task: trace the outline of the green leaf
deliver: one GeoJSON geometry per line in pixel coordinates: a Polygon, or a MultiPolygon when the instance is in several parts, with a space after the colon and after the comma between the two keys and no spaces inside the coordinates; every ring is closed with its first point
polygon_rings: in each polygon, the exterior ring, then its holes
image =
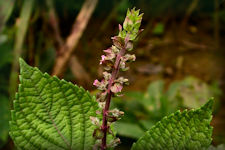
{"type": "Polygon", "coordinates": [[[151,112],[153,111],[157,113],[158,114],[161,107],[161,100],[163,97],[164,81],[162,80],[158,80],[153,82],[148,86],[148,88],[147,92],[146,92],[143,100],[142,101],[145,107],[147,107],[147,109],[151,112]]]}
{"type": "Polygon", "coordinates": [[[212,139],[211,137],[212,133],[212,128],[210,124],[212,117],[212,110],[213,100],[209,100],[205,105],[198,109],[188,111],[186,110],[182,112],[178,111],[166,117],[165,117],[142,136],[137,142],[132,145],[132,150],[136,150],[167,149],[192,149],[190,150],[208,148],[211,143],[212,139]]]}
{"type": "Polygon", "coordinates": [[[185,80],[177,81],[171,84],[166,94],[171,104],[172,102],[174,105],[178,105],[182,106],[186,108],[197,108],[206,103],[209,97],[214,97],[216,102],[220,94],[220,90],[217,84],[208,84],[194,77],[190,76],[189,76],[184,79],[185,80]]]}
{"type": "Polygon", "coordinates": [[[116,122],[114,127],[117,133],[122,136],[127,137],[128,137],[132,138],[137,139],[144,134],[144,131],[136,124],[129,123],[123,122],[116,122]]]}
{"type": "Polygon", "coordinates": [[[60,80],[56,77],[51,77],[46,73],[42,73],[36,67],[34,68],[29,66],[20,58],[20,81],[19,90],[16,95],[16,99],[14,102],[14,110],[11,111],[12,119],[10,122],[10,135],[19,149],[27,150],[41,150],[45,149],[52,150],[62,150],[67,149],[86,150],[91,149],[95,142],[92,134],[96,126],[91,124],[90,116],[96,116],[96,110],[98,110],[98,105],[94,98],[86,91],[82,88],[65,81],[66,80],[60,80]]]}

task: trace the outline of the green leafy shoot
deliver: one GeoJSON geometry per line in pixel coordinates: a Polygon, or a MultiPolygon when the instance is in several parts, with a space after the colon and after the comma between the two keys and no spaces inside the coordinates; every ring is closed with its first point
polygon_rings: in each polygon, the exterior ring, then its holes
{"type": "Polygon", "coordinates": [[[130,40],[132,40],[136,39],[136,36],[137,38],[139,32],[143,30],[139,30],[141,24],[143,13],[141,14],[139,14],[140,10],[135,10],[135,8],[134,8],[130,10],[128,9],[125,20],[123,24],[123,30],[120,30],[119,35],[119,37],[124,38],[125,38],[128,33],[130,36],[130,40]]]}

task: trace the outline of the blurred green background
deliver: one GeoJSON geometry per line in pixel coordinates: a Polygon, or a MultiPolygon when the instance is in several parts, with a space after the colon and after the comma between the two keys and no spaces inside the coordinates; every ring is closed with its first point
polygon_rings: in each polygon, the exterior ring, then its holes
{"type": "Polygon", "coordinates": [[[10,111],[16,90],[17,92],[19,70],[18,63],[18,58],[22,56],[31,66],[37,66],[41,71],[58,76],[81,86],[93,92],[93,94],[97,92],[92,85],[93,80],[101,77],[102,69],[99,65],[99,60],[103,50],[112,45],[110,37],[118,34],[118,24],[123,22],[127,9],[135,7],[139,9],[144,13],[143,22],[141,28],[145,29],[136,42],[134,52],[137,57],[136,61],[130,66],[130,70],[122,74],[130,80],[130,85],[124,89],[125,96],[119,98],[115,98],[111,107],[117,107],[125,112],[125,116],[115,124],[115,129],[122,142],[116,149],[129,149],[132,143],[136,140],[148,129],[163,117],[173,112],[178,109],[189,109],[196,108],[205,103],[210,97],[214,97],[216,102],[214,108],[214,117],[212,123],[214,128],[213,135],[213,146],[225,143],[225,42],[225,0],[219,0],[111,0],[113,1],[104,0],[0,0],[0,122],[0,149],[5,150],[11,150],[15,149],[12,141],[8,135],[8,122],[10,119],[10,111]]]}

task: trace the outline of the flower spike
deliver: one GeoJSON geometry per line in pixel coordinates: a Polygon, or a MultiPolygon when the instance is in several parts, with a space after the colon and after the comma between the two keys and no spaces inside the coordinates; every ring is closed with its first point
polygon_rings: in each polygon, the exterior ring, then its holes
{"type": "MultiPolygon", "coordinates": [[[[135,55],[127,54],[126,52],[133,50],[133,43],[136,38],[142,30],[138,30],[141,24],[143,14],[139,14],[140,10],[136,10],[134,8],[130,10],[128,9],[126,17],[123,25],[119,25],[119,32],[118,36],[111,37],[113,44],[111,47],[102,51],[106,54],[101,56],[100,65],[103,65],[105,71],[103,73],[103,78],[100,83],[100,81],[96,79],[93,84],[95,86],[101,91],[97,96],[97,101],[102,109],[102,113],[103,117],[101,122],[103,123],[95,129],[93,135],[98,141],[98,146],[100,146],[101,150],[105,150],[106,148],[113,147],[120,143],[120,140],[115,137],[107,146],[106,140],[107,134],[112,134],[114,138],[114,136],[111,131],[110,126],[112,123],[120,119],[125,113],[117,109],[109,110],[111,100],[112,96],[123,96],[119,93],[121,93],[124,85],[128,85],[128,79],[123,78],[118,76],[120,70],[125,71],[130,68],[125,65],[129,62],[135,61],[136,58],[135,55]]],[[[95,118],[91,117],[92,122],[98,125],[99,121],[95,118]]],[[[97,112],[98,114],[101,112],[97,112]]]]}

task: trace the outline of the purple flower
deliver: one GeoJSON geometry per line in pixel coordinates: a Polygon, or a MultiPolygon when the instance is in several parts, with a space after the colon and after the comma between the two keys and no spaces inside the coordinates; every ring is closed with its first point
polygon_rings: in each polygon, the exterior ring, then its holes
{"type": "Polygon", "coordinates": [[[100,64],[102,64],[105,60],[106,56],[104,55],[101,56],[100,64]]]}
{"type": "Polygon", "coordinates": [[[118,83],[116,83],[111,87],[111,91],[114,93],[116,93],[121,92],[123,87],[122,84],[118,83]]]}
{"type": "Polygon", "coordinates": [[[97,87],[98,85],[99,87],[100,82],[96,79],[93,84],[93,85],[97,87]]]}
{"type": "Polygon", "coordinates": [[[119,31],[121,32],[122,31],[122,27],[119,23],[119,31]]]}
{"type": "Polygon", "coordinates": [[[112,53],[111,48],[112,47],[109,48],[105,50],[103,50],[105,53],[110,54],[112,53]]]}

